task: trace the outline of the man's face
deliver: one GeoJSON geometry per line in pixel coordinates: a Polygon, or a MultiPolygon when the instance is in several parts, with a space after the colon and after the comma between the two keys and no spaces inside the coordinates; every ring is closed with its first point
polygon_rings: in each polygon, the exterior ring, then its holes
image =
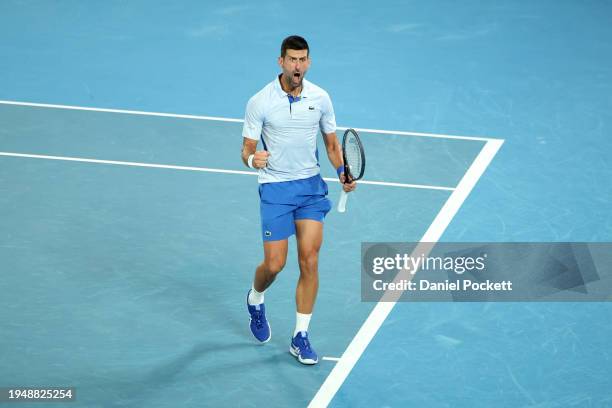
{"type": "Polygon", "coordinates": [[[296,50],[288,49],[286,52],[285,57],[279,57],[278,63],[282,70],[284,76],[288,79],[290,84],[294,88],[301,86],[304,77],[310,65],[310,59],[308,55],[308,50],[296,50]]]}

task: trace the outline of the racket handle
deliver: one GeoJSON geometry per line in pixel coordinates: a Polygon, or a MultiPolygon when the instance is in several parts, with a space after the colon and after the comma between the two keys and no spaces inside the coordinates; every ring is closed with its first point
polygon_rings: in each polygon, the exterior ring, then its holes
{"type": "Polygon", "coordinates": [[[348,193],[347,193],[343,190],[342,189],[341,193],[337,208],[338,212],[343,213],[346,211],[346,204],[348,196],[348,193]]]}

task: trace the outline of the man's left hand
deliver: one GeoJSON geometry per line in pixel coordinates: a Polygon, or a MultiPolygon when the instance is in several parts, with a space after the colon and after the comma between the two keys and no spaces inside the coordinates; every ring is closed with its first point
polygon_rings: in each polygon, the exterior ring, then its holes
{"type": "Polygon", "coordinates": [[[341,184],[342,182],[343,189],[346,193],[351,192],[356,189],[357,183],[356,181],[352,181],[349,183],[345,183],[346,179],[345,174],[346,173],[342,172],[339,177],[341,184]]]}

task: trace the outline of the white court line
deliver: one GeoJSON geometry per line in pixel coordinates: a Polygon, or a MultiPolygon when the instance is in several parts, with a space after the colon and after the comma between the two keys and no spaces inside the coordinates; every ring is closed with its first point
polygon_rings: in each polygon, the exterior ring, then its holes
{"type": "MultiPolygon", "coordinates": [[[[168,169],[190,171],[220,173],[246,175],[257,176],[258,172],[198,167],[147,163],[120,161],[85,158],[47,155],[29,154],[10,152],[0,152],[0,156],[12,157],[41,159],[65,161],[80,162],[100,164],[120,165],[124,166],[139,167],[168,169]]],[[[360,180],[359,184],[375,185],[395,187],[449,191],[454,191],[454,188],[449,187],[400,183],[395,183],[376,181],[360,180]]],[[[331,182],[339,182],[338,178],[324,178],[324,180],[331,182]]]]}
{"type": "MultiPolygon", "coordinates": [[[[382,186],[399,187],[409,188],[424,189],[435,190],[450,191],[454,191],[456,188],[439,186],[426,185],[414,184],[398,183],[378,181],[361,180],[357,182],[360,184],[378,185],[382,186]]],[[[323,178],[327,181],[338,181],[338,179],[332,178],[323,178]]]]}
{"type": "Polygon", "coordinates": [[[32,154],[27,154],[8,152],[0,152],[0,156],[41,159],[65,161],[80,162],[101,164],[120,165],[124,166],[156,168],[195,171],[220,173],[249,175],[258,175],[255,172],[208,168],[170,165],[146,163],[93,159],[73,157],[55,156],[32,154]]]}
{"type": "Polygon", "coordinates": [[[326,356],[322,357],[322,360],[329,361],[333,361],[337,362],[341,359],[340,358],[334,357],[329,357],[326,356]]]}
{"type": "Polygon", "coordinates": [[[0,100],[0,104],[22,106],[48,108],[89,111],[99,112],[114,113],[138,115],[164,117],[214,121],[235,122],[242,123],[243,119],[238,119],[218,117],[207,116],[191,115],[168,113],[152,112],[131,110],[115,109],[77,106],[53,104],[36,103],[2,100],[0,100]]]}
{"type": "MultiPolygon", "coordinates": [[[[427,137],[432,138],[451,139],[464,140],[475,141],[479,141],[486,142],[500,139],[489,138],[473,136],[463,136],[443,134],[401,131],[385,130],[362,128],[352,128],[358,132],[384,134],[407,136],[427,137]]],[[[338,126],[337,129],[340,130],[346,130],[347,127],[338,126]]]]}
{"type": "MultiPolygon", "coordinates": [[[[244,119],[207,116],[167,113],[103,108],[88,107],[78,106],[40,103],[0,100],[0,104],[22,106],[60,109],[115,113],[151,116],[216,121],[242,123],[244,119]]],[[[486,142],[502,139],[498,139],[470,136],[462,136],[442,134],[400,131],[358,128],[353,129],[363,132],[382,134],[436,138],[465,140],[486,142]]],[[[337,130],[345,130],[348,128],[338,126],[337,130]]]]}
{"type": "MultiPolygon", "coordinates": [[[[308,406],[315,408],[327,407],[361,356],[372,339],[394,307],[397,302],[397,295],[394,300],[383,302],[378,302],[324,382],[308,406]]],[[[436,243],[439,239],[494,157],[503,144],[503,140],[493,140],[486,143],[464,176],[455,190],[450,196],[420,241],[420,246],[424,243],[436,243]]],[[[430,244],[429,251],[434,247],[430,244]]]]}

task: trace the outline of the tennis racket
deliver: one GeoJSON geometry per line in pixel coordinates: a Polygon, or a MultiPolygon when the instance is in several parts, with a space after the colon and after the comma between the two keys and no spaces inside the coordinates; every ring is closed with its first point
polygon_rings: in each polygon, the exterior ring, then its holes
{"type": "MultiPolygon", "coordinates": [[[[345,184],[361,179],[363,177],[365,169],[365,156],[363,146],[356,131],[353,129],[347,129],[343,135],[342,146],[342,152],[344,163],[345,184]]],[[[343,190],[342,190],[337,210],[341,213],[345,213],[348,194],[343,190]]]]}

